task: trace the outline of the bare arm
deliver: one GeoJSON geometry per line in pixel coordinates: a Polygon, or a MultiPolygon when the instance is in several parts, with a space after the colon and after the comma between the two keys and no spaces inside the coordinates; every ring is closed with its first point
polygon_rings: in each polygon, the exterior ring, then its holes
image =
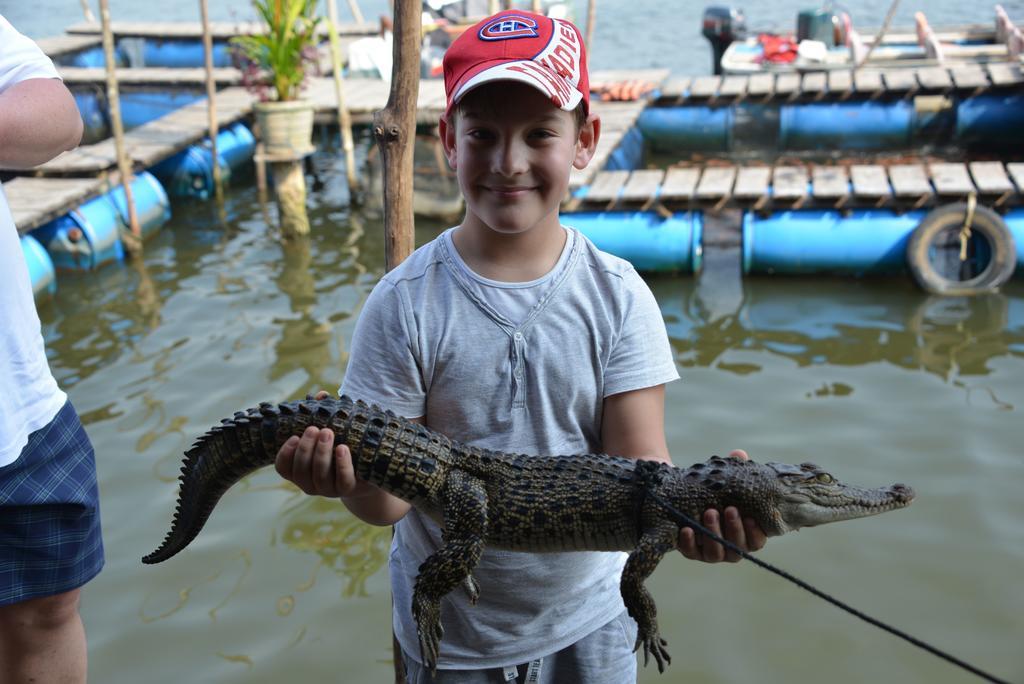
{"type": "MultiPolygon", "coordinates": [[[[275,468],[282,477],[294,483],[307,494],[341,499],[347,508],[360,519],[370,524],[384,526],[396,523],[411,509],[410,504],[358,478],[354,471],[350,450],[344,444],[332,449],[335,434],[329,429],[318,429],[311,426],[306,429],[301,438],[293,436],[286,441],[277,454],[275,468]]],[[[318,399],[328,396],[325,391],[317,395],[318,399]]]]}
{"type": "Polygon", "coordinates": [[[603,449],[605,453],[632,458],[653,460],[672,463],[666,441],[664,426],[664,411],[665,389],[663,384],[652,387],[608,396],[604,399],[601,435],[603,449]]]}
{"type": "MultiPolygon", "coordinates": [[[[602,445],[607,453],[617,455],[672,463],[664,435],[664,384],[653,387],[609,396],[604,399],[602,427],[602,445]]],[[[710,509],[703,514],[702,521],[705,527],[746,551],[755,551],[763,547],[767,537],[752,519],[742,519],[734,506],[724,510],[724,525],[718,510],[710,509]]],[[[721,544],[703,541],[695,536],[693,530],[686,528],[680,531],[678,547],[685,557],[706,562],[738,562],[739,556],[732,552],[727,552],[721,544]]],[[[736,450],[729,455],[739,458],[749,458],[744,451],[736,450]]]]}
{"type": "Polygon", "coordinates": [[[61,81],[56,79],[38,78],[18,82],[0,93],[0,166],[11,168],[29,168],[46,162],[65,151],[73,149],[79,144],[83,131],[83,123],[72,95],[61,81]]]}

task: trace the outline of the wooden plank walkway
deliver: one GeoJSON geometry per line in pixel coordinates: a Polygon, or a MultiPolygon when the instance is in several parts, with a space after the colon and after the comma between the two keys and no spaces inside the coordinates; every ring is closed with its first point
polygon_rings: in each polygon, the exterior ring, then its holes
{"type": "MultiPolygon", "coordinates": [[[[205,86],[206,80],[205,68],[117,68],[115,72],[119,85],[143,85],[166,86],[184,85],[189,86],[205,86]]],[[[105,84],[106,72],[104,68],[57,67],[61,77],[67,85],[105,84]]],[[[218,85],[240,85],[242,76],[241,71],[231,67],[213,69],[214,78],[218,85]]]]}
{"type": "MultiPolygon", "coordinates": [[[[623,138],[634,126],[641,113],[648,105],[648,100],[644,99],[622,102],[608,101],[592,98],[591,103],[592,111],[601,116],[601,132],[595,155],[584,170],[573,169],[570,175],[570,192],[590,183],[596,174],[604,168],[609,157],[619,145],[623,138]]],[[[653,83],[658,90],[669,75],[669,69],[648,69],[646,70],[603,70],[595,71],[590,74],[590,82],[595,83],[635,80],[653,83]]],[[[438,105],[436,116],[432,112],[426,119],[435,124],[444,107],[443,83],[436,96],[438,105]]],[[[425,84],[433,81],[421,81],[421,88],[425,84]]],[[[420,117],[422,113],[418,111],[416,116],[420,117]]]]}
{"type": "Polygon", "coordinates": [[[89,178],[45,178],[19,177],[3,183],[3,190],[6,195],[19,233],[23,234],[66,213],[71,209],[106,191],[109,187],[106,179],[97,177],[89,178]]]}
{"type": "Polygon", "coordinates": [[[815,166],[812,173],[811,190],[813,197],[818,200],[832,200],[846,196],[850,194],[848,174],[844,166],[815,166]]]}
{"type": "Polygon", "coordinates": [[[924,165],[918,164],[891,165],[888,170],[890,180],[894,193],[898,197],[909,197],[916,198],[932,194],[933,190],[928,178],[924,165]]]}
{"type": "Polygon", "coordinates": [[[95,47],[101,46],[102,40],[101,35],[76,35],[64,34],[35,40],[36,44],[41,48],[46,55],[53,59],[72,53],[95,47]]]}
{"type": "Polygon", "coordinates": [[[777,199],[798,199],[806,196],[808,192],[808,173],[804,167],[786,166],[778,166],[773,169],[772,194],[777,199]]]}
{"type": "MultiPolygon", "coordinates": [[[[162,39],[201,39],[203,34],[201,22],[146,22],[114,21],[111,25],[115,38],[132,37],[140,37],[162,39]]],[[[249,21],[245,22],[210,22],[211,36],[216,40],[222,40],[241,35],[253,35],[265,32],[265,26],[262,22],[249,21]]],[[[338,24],[338,32],[340,36],[362,36],[377,35],[381,29],[377,22],[349,23],[338,24]]],[[[101,25],[97,22],[81,22],[65,28],[66,34],[96,36],[101,34],[101,25]]],[[[327,33],[326,26],[321,26],[320,31],[325,37],[327,33]]]]}
{"type": "MultiPolygon", "coordinates": [[[[184,149],[205,137],[208,131],[207,98],[198,101],[174,111],[165,116],[127,132],[125,136],[126,149],[136,170],[144,169],[184,149]]],[[[34,169],[34,174],[45,176],[98,175],[112,169],[116,164],[115,145],[111,138],[95,144],[82,146],[34,169]]],[[[217,109],[219,125],[224,127],[248,115],[251,110],[253,99],[243,88],[231,88],[217,92],[217,109]]]]}
{"type": "Polygon", "coordinates": [[[756,167],[742,167],[738,170],[736,180],[733,189],[733,196],[740,198],[757,198],[767,195],[772,175],[772,168],[765,166],[756,167]]]}
{"type": "MultiPolygon", "coordinates": [[[[390,93],[390,85],[382,80],[366,78],[349,78],[344,80],[344,90],[346,106],[349,110],[353,123],[362,125],[372,123],[374,113],[384,108],[390,93]]],[[[304,95],[313,102],[317,123],[336,124],[337,120],[336,116],[337,102],[333,78],[315,77],[310,79],[304,95]]],[[[419,83],[416,117],[419,124],[436,124],[445,107],[445,98],[443,82],[439,79],[424,79],[419,83]]]]}
{"type": "Polygon", "coordinates": [[[747,98],[819,101],[826,98],[844,100],[852,98],[873,99],[880,97],[906,98],[920,92],[939,93],[965,90],[967,95],[991,88],[1024,88],[1024,74],[1021,63],[1010,61],[992,61],[984,64],[957,62],[941,65],[913,67],[868,68],[855,71],[845,69],[800,73],[792,72],[741,74],[684,78],[674,77],[666,82],[656,101],[659,106],[706,103],[722,104],[747,98]]]}
{"type": "Polygon", "coordinates": [[[630,204],[650,206],[657,202],[667,208],[701,206],[752,208],[766,211],[795,207],[887,207],[902,210],[943,204],[974,193],[985,203],[995,206],[1024,206],[1024,162],[926,163],[922,161],[888,165],[870,164],[834,165],[753,165],[749,166],[695,165],[671,167],[667,170],[603,171],[596,174],[579,205],[581,209],[610,208],[630,204]]]}
{"type": "MultiPolygon", "coordinates": [[[[671,168],[666,171],[666,176],[660,192],[660,199],[667,201],[688,200],[694,196],[701,169],[691,168],[671,168]]],[[[1021,172],[1024,174],[1024,167],[1021,172]]]]}

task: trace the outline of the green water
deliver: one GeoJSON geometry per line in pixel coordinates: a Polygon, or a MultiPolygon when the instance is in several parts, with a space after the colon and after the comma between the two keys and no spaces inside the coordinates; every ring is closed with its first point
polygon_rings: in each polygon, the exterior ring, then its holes
{"type": "MultiPolygon", "coordinates": [[[[380,220],[348,214],[342,175],[332,158],[317,157],[324,185],[310,197],[313,238],[283,247],[246,179],[235,182],[222,221],[211,203],[176,202],[173,221],[148,244],[142,264],[110,266],[81,278],[62,276],[59,295],[40,309],[54,372],[72,397],[98,450],[107,568],[83,593],[92,682],[385,682],[391,669],[390,604],[385,566],[390,531],[354,522],[339,503],[302,496],[267,469],[226,494],[205,530],[186,552],[156,567],[138,562],[162,540],[170,521],[180,455],[200,433],[238,409],[340,384],[356,315],[384,265],[380,220]]],[[[688,277],[653,279],[683,378],[668,389],[667,430],[674,459],[684,464],[743,447],[757,460],[817,461],[845,480],[872,486],[901,481],[915,486],[919,499],[906,511],[774,539],[760,555],[865,611],[1012,681],[1024,681],[1021,573],[1024,562],[1024,467],[1021,456],[1024,362],[1024,290],[1019,283],[997,296],[972,300],[931,300],[903,281],[737,279],[711,272],[700,282],[688,277]]],[[[973,678],[750,565],[708,566],[676,557],[664,561],[650,582],[675,662],[666,675],[645,669],[642,683],[831,682],[957,683],[973,678]]],[[[441,227],[420,224],[418,240],[430,239],[441,227]]]]}

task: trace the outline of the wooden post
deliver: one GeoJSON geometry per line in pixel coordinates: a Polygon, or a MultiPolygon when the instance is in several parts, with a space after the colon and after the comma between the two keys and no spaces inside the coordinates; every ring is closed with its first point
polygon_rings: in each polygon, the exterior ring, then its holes
{"type": "Polygon", "coordinates": [[[123,186],[128,213],[130,232],[121,236],[126,252],[133,254],[142,253],[142,237],[130,183],[133,179],[132,164],[125,149],[124,134],[119,102],[119,94],[114,53],[114,39],[110,19],[109,0],[99,0],[102,30],[102,39],[105,58],[107,95],[120,179],[123,186]]]}
{"type": "Polygon", "coordinates": [[[350,194],[350,204],[358,203],[359,189],[359,182],[356,173],[353,138],[350,115],[345,104],[344,87],[343,83],[340,42],[337,28],[338,24],[337,11],[335,0],[326,0],[329,18],[328,22],[333,74],[336,94],[338,123],[340,136],[346,160],[346,172],[350,194]]]}
{"type": "MultiPolygon", "coordinates": [[[[389,98],[384,109],[374,113],[374,134],[381,153],[382,161],[386,269],[391,270],[405,259],[414,249],[414,221],[412,197],[413,185],[413,155],[420,70],[420,50],[421,2],[417,0],[394,0],[393,47],[393,66],[389,98]]],[[[395,684],[403,684],[406,680],[400,645],[392,634],[395,684]]]]}
{"type": "Polygon", "coordinates": [[[206,90],[208,101],[207,107],[209,124],[209,135],[211,143],[212,171],[216,200],[219,204],[223,202],[223,184],[219,159],[217,138],[219,132],[216,102],[216,85],[213,68],[213,45],[208,13],[208,0],[200,0],[200,6],[203,35],[203,41],[206,81],[206,90]]]}
{"type": "Polygon", "coordinates": [[[270,162],[270,166],[279,211],[281,234],[286,239],[310,233],[310,226],[306,206],[307,192],[302,159],[270,162]]]}
{"type": "Polygon", "coordinates": [[[588,0],[587,31],[585,40],[586,50],[591,54],[593,50],[593,43],[594,29],[596,17],[596,0],[588,0]]]}
{"type": "MultiPolygon", "coordinates": [[[[357,0],[348,0],[348,4],[354,20],[358,24],[363,24],[365,21],[357,0]]],[[[329,3],[333,3],[333,0],[328,0],[329,3]]]]}
{"type": "Polygon", "coordinates": [[[400,263],[414,250],[414,220],[412,204],[413,178],[413,156],[420,69],[420,19],[421,3],[414,0],[395,0],[393,58],[393,68],[389,98],[385,108],[374,113],[374,134],[382,154],[386,268],[390,270],[400,263]]]}

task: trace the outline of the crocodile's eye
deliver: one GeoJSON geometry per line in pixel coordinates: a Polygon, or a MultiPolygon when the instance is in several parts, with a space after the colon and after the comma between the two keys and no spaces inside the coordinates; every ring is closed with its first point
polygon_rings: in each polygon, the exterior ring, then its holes
{"type": "Polygon", "coordinates": [[[824,484],[831,484],[834,482],[834,478],[830,474],[826,473],[819,473],[816,477],[817,482],[824,484]]]}

